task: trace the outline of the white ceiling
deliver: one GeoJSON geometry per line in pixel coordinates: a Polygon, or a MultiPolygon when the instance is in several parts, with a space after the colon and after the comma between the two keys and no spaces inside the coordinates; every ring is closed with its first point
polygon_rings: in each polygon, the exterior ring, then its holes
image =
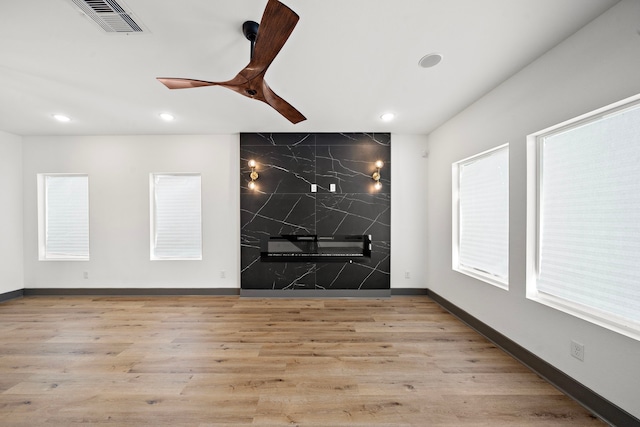
{"type": "Polygon", "coordinates": [[[218,81],[232,79],[249,61],[249,43],[240,32],[244,20],[260,20],[267,0],[125,0],[121,1],[148,30],[148,34],[107,34],[80,12],[69,0],[2,0],[0,12],[0,130],[19,135],[192,134],[251,132],[366,132],[428,133],[616,3],[612,0],[282,0],[301,17],[298,25],[265,76],[270,87],[309,119],[294,126],[268,106],[219,86],[170,91],[154,77],[182,77],[218,81]],[[418,67],[419,58],[429,53],[440,52],[445,58],[436,68],[425,69],[418,67]],[[378,118],[384,111],[395,111],[397,118],[393,123],[384,123],[378,118]],[[69,115],[74,120],[63,125],[52,119],[54,112],[69,115]],[[171,111],[177,119],[170,123],[161,122],[158,113],[171,111]]]}

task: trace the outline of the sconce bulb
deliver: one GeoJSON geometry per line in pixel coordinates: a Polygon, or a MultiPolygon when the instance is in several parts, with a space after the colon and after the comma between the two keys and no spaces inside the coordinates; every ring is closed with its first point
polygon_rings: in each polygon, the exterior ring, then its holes
{"type": "Polygon", "coordinates": [[[385,165],[384,164],[381,160],[377,160],[375,164],[376,168],[380,169],[381,168],[385,165]]]}
{"type": "Polygon", "coordinates": [[[258,171],[257,173],[255,169],[257,164],[255,160],[252,159],[248,161],[248,164],[251,169],[250,176],[251,180],[248,184],[248,188],[253,191],[256,187],[255,180],[257,180],[259,176],[258,171]]]}
{"type": "Polygon", "coordinates": [[[377,181],[374,186],[376,190],[380,190],[382,188],[382,184],[378,181],[377,181]]]}

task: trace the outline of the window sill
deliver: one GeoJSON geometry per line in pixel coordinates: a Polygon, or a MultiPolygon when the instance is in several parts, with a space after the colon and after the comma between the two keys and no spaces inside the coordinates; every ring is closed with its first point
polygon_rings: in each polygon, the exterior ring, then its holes
{"type": "Polygon", "coordinates": [[[636,340],[640,341],[640,324],[627,319],[619,318],[589,307],[578,304],[550,295],[535,291],[527,293],[527,299],[533,301],[588,322],[636,340]]]}
{"type": "Polygon", "coordinates": [[[453,270],[473,278],[484,282],[497,287],[508,292],[509,288],[508,280],[502,280],[494,276],[475,270],[469,269],[462,267],[453,268],[453,270]]]}

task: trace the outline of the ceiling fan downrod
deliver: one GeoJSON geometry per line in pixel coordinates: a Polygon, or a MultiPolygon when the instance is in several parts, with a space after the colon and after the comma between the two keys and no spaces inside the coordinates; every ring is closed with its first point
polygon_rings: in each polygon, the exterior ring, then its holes
{"type": "Polygon", "coordinates": [[[250,42],[250,60],[252,60],[254,55],[254,50],[255,42],[257,37],[259,26],[258,22],[250,21],[245,21],[242,26],[242,30],[244,35],[250,42]]]}

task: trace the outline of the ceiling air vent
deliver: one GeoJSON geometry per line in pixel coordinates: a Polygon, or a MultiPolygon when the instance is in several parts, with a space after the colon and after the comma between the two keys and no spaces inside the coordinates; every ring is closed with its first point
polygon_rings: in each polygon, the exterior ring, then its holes
{"type": "Polygon", "coordinates": [[[87,16],[95,22],[105,31],[111,33],[139,33],[144,32],[144,27],[133,19],[131,12],[114,0],[69,0],[75,5],[87,16]]]}

